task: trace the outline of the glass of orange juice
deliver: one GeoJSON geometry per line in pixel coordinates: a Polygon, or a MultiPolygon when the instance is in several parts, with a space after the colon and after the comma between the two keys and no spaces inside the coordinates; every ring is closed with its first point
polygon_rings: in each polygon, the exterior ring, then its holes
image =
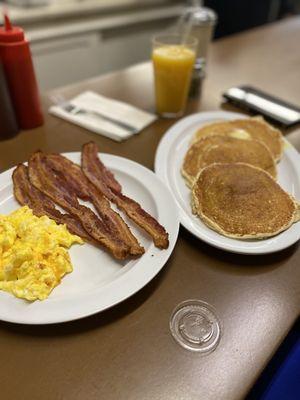
{"type": "Polygon", "coordinates": [[[163,117],[172,118],[181,116],[185,110],[191,79],[193,69],[196,57],[197,38],[191,37],[183,38],[180,34],[166,34],[153,37],[152,63],[153,62],[155,86],[156,106],[157,113],[163,117]]]}

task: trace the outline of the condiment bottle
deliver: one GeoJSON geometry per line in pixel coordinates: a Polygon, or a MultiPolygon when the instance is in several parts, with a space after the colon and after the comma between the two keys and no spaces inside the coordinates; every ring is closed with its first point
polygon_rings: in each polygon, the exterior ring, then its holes
{"type": "Polygon", "coordinates": [[[21,129],[31,129],[39,126],[43,124],[43,116],[40,104],[38,88],[35,75],[29,44],[24,35],[24,31],[19,27],[12,26],[8,16],[4,14],[4,26],[0,28],[0,59],[3,64],[9,90],[16,115],[18,124],[21,129]]]}
{"type": "Polygon", "coordinates": [[[214,27],[217,21],[217,15],[213,10],[202,6],[202,0],[189,0],[189,6],[185,8],[179,22],[179,28],[183,35],[189,33],[189,35],[194,36],[198,41],[198,45],[196,51],[196,60],[191,84],[190,95],[194,95],[198,94],[201,87],[201,83],[206,73],[206,61],[209,44],[211,41],[213,34],[214,27]]]}
{"type": "Polygon", "coordinates": [[[13,108],[10,96],[8,89],[3,67],[0,61],[0,140],[7,139],[14,136],[18,132],[18,128],[15,114],[13,108]]]}

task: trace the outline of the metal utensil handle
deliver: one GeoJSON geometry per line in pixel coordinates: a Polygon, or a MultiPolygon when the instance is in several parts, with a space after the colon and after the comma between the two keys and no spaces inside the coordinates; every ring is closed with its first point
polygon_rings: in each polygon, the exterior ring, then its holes
{"type": "Polygon", "coordinates": [[[103,119],[113,123],[118,126],[134,133],[138,133],[138,129],[127,123],[123,122],[111,117],[109,117],[97,111],[94,111],[86,110],[84,111],[90,112],[101,117],[103,119]]]}

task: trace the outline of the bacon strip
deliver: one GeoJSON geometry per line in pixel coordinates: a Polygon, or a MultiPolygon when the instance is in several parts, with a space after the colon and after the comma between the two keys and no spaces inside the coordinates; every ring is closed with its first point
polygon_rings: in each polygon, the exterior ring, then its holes
{"type": "Polygon", "coordinates": [[[127,216],[133,220],[138,225],[146,231],[153,239],[155,246],[164,249],[169,246],[168,235],[163,226],[160,225],[157,220],[147,213],[137,202],[123,194],[121,186],[110,171],[103,164],[98,157],[98,149],[96,144],[92,142],[83,145],[82,156],[82,169],[87,178],[94,184],[97,189],[111,201],[116,204],[119,209],[125,212],[127,216]]]}
{"type": "Polygon", "coordinates": [[[26,205],[31,208],[34,214],[39,217],[45,215],[57,222],[59,224],[65,224],[70,232],[81,237],[83,239],[90,242],[94,242],[91,236],[87,233],[78,219],[69,214],[64,214],[54,207],[56,206],[51,199],[46,196],[32,185],[29,180],[28,171],[28,167],[22,164],[19,164],[14,171],[12,177],[14,185],[14,195],[16,199],[22,206],[26,205]]]}
{"type": "Polygon", "coordinates": [[[99,192],[95,186],[91,184],[83,173],[80,167],[60,154],[50,154],[45,156],[45,161],[53,171],[54,173],[59,174],[66,179],[78,197],[84,200],[89,201],[93,204],[102,220],[107,225],[114,236],[118,237],[126,243],[130,248],[130,255],[139,256],[143,254],[145,250],[138,242],[136,238],[132,233],[127,225],[123,220],[120,215],[111,208],[110,203],[104,195],[99,192]]]}
{"type": "Polygon", "coordinates": [[[29,161],[29,178],[31,183],[38,189],[54,201],[64,209],[79,220],[86,231],[98,242],[107,248],[112,253],[115,258],[120,259],[126,258],[129,254],[130,249],[123,241],[116,237],[115,238],[104,222],[99,219],[93,211],[89,208],[79,204],[76,194],[72,185],[60,174],[55,174],[51,168],[47,165],[44,154],[40,152],[36,152],[31,157],[29,161]]]}

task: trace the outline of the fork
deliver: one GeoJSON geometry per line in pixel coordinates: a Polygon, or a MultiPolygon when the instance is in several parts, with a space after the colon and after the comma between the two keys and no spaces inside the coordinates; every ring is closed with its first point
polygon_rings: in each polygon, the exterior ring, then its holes
{"type": "Polygon", "coordinates": [[[111,117],[109,117],[105,115],[98,111],[88,110],[74,105],[69,101],[66,100],[62,95],[58,94],[56,95],[52,95],[51,98],[52,101],[59,106],[65,111],[73,115],[79,115],[79,114],[83,115],[90,114],[95,115],[103,120],[107,121],[130,132],[134,134],[138,133],[138,129],[137,129],[131,125],[111,117]]]}

